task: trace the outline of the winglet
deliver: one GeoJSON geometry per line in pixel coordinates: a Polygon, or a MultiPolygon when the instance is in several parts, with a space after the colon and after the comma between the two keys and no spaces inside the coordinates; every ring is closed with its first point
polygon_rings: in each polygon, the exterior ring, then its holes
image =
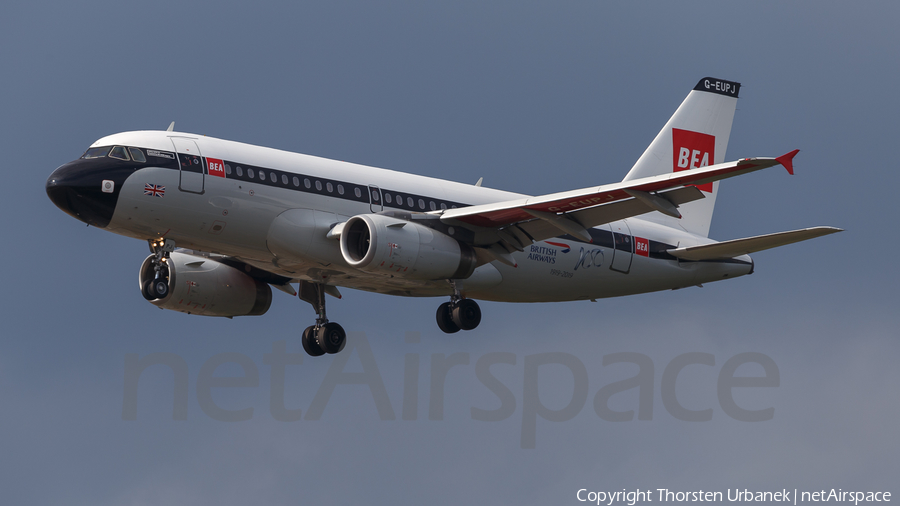
{"type": "Polygon", "coordinates": [[[799,151],[799,149],[794,150],[775,159],[785,167],[789,174],[794,175],[792,160],[796,155],[799,151]]]}

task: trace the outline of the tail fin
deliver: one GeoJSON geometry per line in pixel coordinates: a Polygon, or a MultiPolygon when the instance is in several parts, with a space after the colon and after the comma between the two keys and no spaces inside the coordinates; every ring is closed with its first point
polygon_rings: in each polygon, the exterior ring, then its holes
{"type": "MultiPolygon", "coordinates": [[[[724,162],[740,87],[739,83],[708,77],[700,80],[626,176],[624,181],[675,172],[724,162]]],[[[699,186],[706,198],[682,205],[679,209],[682,219],[673,218],[656,212],[645,215],[646,219],[685,230],[703,236],[708,237],[719,181],[699,186]]]]}

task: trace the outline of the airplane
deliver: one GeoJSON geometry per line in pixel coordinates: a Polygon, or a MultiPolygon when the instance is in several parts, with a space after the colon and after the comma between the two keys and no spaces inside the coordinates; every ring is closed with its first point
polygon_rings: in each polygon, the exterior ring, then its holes
{"type": "Polygon", "coordinates": [[[341,298],[339,287],[407,297],[450,297],[436,309],[437,326],[445,333],[476,329],[482,317],[476,300],[529,302],[589,300],[694,286],[753,273],[751,253],[841,231],[833,227],[816,227],[719,242],[708,237],[719,181],[781,164],[792,175],[795,150],[775,158],[757,157],[724,162],[741,84],[708,76],[699,81],[621,182],[537,196],[522,195],[481,186],[431,178],[175,131],[173,122],[166,131],[136,131],[113,134],[95,141],[80,158],[58,167],[47,180],[46,193],[57,207],[88,225],[149,242],[150,253],[139,268],[139,287],[144,297],[157,307],[198,315],[228,317],[263,314],[270,308],[273,287],[311,304],[318,317],[302,332],[301,345],[310,356],[338,353],[347,344],[344,329],[326,316],[326,295],[341,298]]]}

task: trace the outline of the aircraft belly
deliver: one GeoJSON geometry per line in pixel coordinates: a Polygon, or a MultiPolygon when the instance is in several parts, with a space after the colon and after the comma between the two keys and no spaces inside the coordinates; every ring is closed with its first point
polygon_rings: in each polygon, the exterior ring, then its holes
{"type": "Polygon", "coordinates": [[[503,283],[497,287],[472,293],[472,297],[487,300],[514,302],[541,302],[586,300],[627,295],[697,285],[696,279],[703,266],[680,263],[675,260],[657,259],[635,255],[628,274],[610,269],[611,249],[586,245],[565,253],[535,256],[524,253],[514,255],[519,264],[516,268],[501,264],[497,265],[503,277],[503,283]]]}

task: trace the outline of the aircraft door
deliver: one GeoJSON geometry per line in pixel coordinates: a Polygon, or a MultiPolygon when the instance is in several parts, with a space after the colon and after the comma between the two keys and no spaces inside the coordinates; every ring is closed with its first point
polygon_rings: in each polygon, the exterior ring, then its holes
{"type": "Polygon", "coordinates": [[[179,162],[179,191],[202,194],[204,191],[205,162],[195,141],[191,138],[179,137],[170,137],[176,151],[179,162]]]}
{"type": "Polygon", "coordinates": [[[375,213],[383,211],[383,196],[381,191],[379,187],[375,185],[368,185],[368,191],[369,195],[370,207],[371,212],[375,213]]]}
{"type": "Polygon", "coordinates": [[[610,265],[610,269],[624,273],[628,273],[631,266],[634,248],[633,239],[627,224],[624,220],[611,223],[609,225],[613,234],[614,247],[613,254],[613,258],[610,265]]]}

